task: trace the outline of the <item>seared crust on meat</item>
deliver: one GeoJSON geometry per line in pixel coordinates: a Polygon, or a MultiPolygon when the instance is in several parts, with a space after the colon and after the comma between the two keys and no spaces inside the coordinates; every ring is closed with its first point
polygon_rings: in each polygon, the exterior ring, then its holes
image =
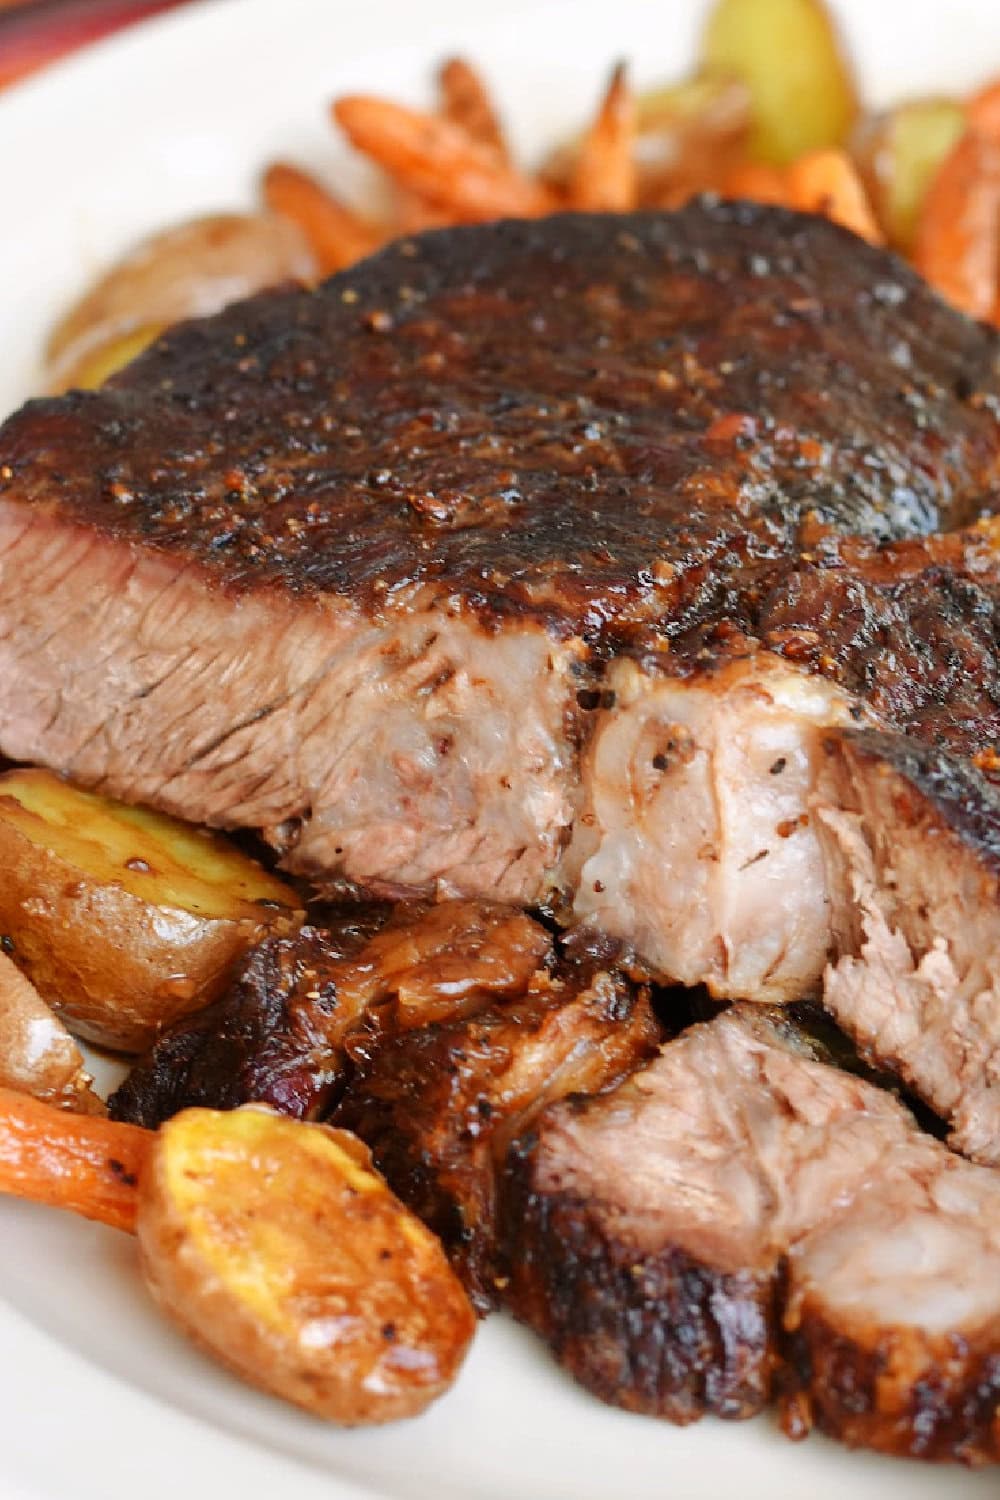
{"type": "Polygon", "coordinates": [[[602,616],[611,637],[639,622],[694,620],[732,588],[735,570],[769,562],[794,545],[804,516],[881,540],[955,527],[975,515],[997,476],[996,419],[975,392],[997,394],[997,342],[992,333],[950,311],[909,268],[826,221],[765,207],[700,201],[675,214],[583,215],[448,230],[397,243],[313,292],[272,292],[167,334],[101,392],[31,403],[3,429],[0,497],[19,504],[50,504],[56,485],[62,514],[102,533],[181,553],[235,592],[268,580],[302,595],[345,595],[377,612],[397,608],[418,589],[461,604],[494,624],[526,611],[575,634],[602,616]],[[674,571],[661,580],[649,570],[666,554],[674,571]]]}
{"type": "Polygon", "coordinates": [[[533,1136],[522,1137],[509,1158],[504,1193],[503,1275],[510,1277],[505,1301],[518,1318],[540,1333],[563,1368],[604,1402],[685,1425],[708,1413],[735,1419],[751,1417],[768,1404],[775,1361],[775,1264],[730,1272],[720,1270],[672,1245],[652,1256],[639,1256],[629,1242],[608,1236],[604,1204],[593,1205],[577,1193],[535,1189],[532,1171],[533,1136]]]}
{"type": "MultiPolygon", "coordinates": [[[[295,1118],[312,1118],[322,1111],[342,1077],[342,1048],[336,1043],[345,1026],[358,1018],[352,1008],[345,1011],[336,981],[345,954],[360,944],[351,930],[334,933],[306,926],[293,937],[267,940],[249,952],[225,995],[166,1030],[109,1099],[111,1117],[154,1128],[188,1106],[229,1110],[249,1101],[266,1103],[295,1118]]],[[[386,913],[371,913],[378,923],[386,913]]]]}
{"type": "Polygon", "coordinates": [[[811,1049],[759,1008],[743,1006],[686,1032],[622,1085],[597,1099],[564,1102],[545,1111],[510,1151],[502,1195],[508,1305],[548,1341],[562,1364],[605,1401],[687,1422],[707,1412],[736,1417],[751,1415],[777,1390],[784,1394],[787,1427],[802,1434],[813,1421],[838,1437],[888,1452],[979,1461],[1000,1457],[996,1401],[1000,1350],[1000,1178],[925,1136],[891,1094],[814,1059],[811,1049]]]}
{"type": "Polygon", "coordinates": [[[473,1015],[393,1036],[376,1048],[349,1084],[331,1120],[357,1134],[370,1146],[376,1163],[400,1198],[437,1232],[478,1310],[485,1311],[497,1302],[496,1216],[497,1206],[496,1167],[513,1135],[526,1128],[539,1109],[571,1092],[594,1093],[612,1086],[654,1051],[661,1035],[644,988],[587,964],[559,963],[532,976],[523,996],[492,1004],[473,1015]]]}
{"type": "Polygon", "coordinates": [[[845,1208],[834,1211],[791,1249],[784,1323],[782,1386],[795,1393],[786,1403],[786,1420],[800,1426],[811,1422],[845,1442],[896,1455],[976,1464],[1000,1459],[1000,1308],[995,1290],[1000,1282],[1000,1181],[995,1174],[963,1161],[937,1144],[915,1135],[897,1143],[894,1161],[845,1208]]]}
{"type": "Polygon", "coordinates": [[[995,1325],[977,1347],[972,1347],[959,1335],[931,1338],[914,1328],[879,1330],[870,1343],[852,1336],[806,1299],[799,1310],[799,1325],[784,1344],[785,1379],[795,1390],[783,1403],[785,1429],[791,1437],[802,1437],[810,1424],[853,1447],[869,1448],[895,1456],[970,1464],[995,1463],[1000,1457],[997,1422],[1000,1405],[1000,1330],[995,1325]]]}
{"type": "Polygon", "coordinates": [[[349,1044],[356,1058],[396,1029],[405,1031],[444,1016],[481,1008],[499,995],[521,992],[551,951],[549,935],[526,915],[496,903],[455,901],[432,907],[365,905],[330,914],[328,928],[305,927],[293,938],[266,941],[250,952],[225,996],[166,1031],[109,1101],[112,1116],[154,1128],[184,1107],[233,1108],[245,1102],[265,1102],[293,1117],[315,1118],[327,1110],[350,1072],[349,1044]]]}

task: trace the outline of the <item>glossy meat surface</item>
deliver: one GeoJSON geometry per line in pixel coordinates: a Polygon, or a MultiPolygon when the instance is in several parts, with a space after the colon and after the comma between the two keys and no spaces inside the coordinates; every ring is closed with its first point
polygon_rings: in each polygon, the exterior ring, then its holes
{"type": "Polygon", "coordinates": [[[498,1167],[512,1138],[545,1106],[570,1094],[594,1094],[610,1087],[653,1053],[662,1035],[643,988],[586,960],[576,962],[560,957],[535,973],[519,995],[491,998],[491,1003],[473,1014],[397,1034],[375,1048],[349,1082],[331,1120],[357,1134],[371,1147],[377,1165],[395,1191],[440,1237],[475,1304],[482,1312],[502,1301],[506,1279],[497,1268],[498,1167]]]}
{"type": "Polygon", "coordinates": [[[998,523],[991,521],[1000,469],[1000,368],[997,336],[952,312],[900,263],[820,219],[704,201],[673,215],[584,216],[456,230],[399,244],[313,292],[274,293],[169,334],[103,392],[29,404],[0,430],[0,751],[57,766],[78,781],[212,825],[261,827],[293,871],[406,897],[478,897],[545,906],[631,944],[660,975],[728,997],[785,1001],[817,987],[833,939],[822,855],[808,808],[823,731],[857,721],[902,730],[967,757],[1000,740],[998,523]]]}
{"type": "Polygon", "coordinates": [[[306,927],[293,937],[266,941],[250,952],[226,995],[168,1030],[134,1068],[109,1102],[112,1116],[154,1128],[186,1106],[230,1109],[247,1102],[264,1102],[296,1118],[315,1118],[325,1113],[352,1071],[352,1059],[389,1035],[484,1006],[498,996],[522,991],[550,953],[549,935],[528,917],[506,906],[454,901],[433,908],[370,906],[346,909],[325,928],[306,927]]]}

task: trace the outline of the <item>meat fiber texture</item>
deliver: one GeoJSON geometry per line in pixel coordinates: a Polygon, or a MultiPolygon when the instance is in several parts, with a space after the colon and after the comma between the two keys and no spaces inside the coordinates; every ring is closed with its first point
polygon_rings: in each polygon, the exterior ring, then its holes
{"type": "Polygon", "coordinates": [[[168,334],[102,391],[29,403],[0,430],[0,752],[54,766],[83,784],[221,827],[261,827],[293,872],[388,893],[540,903],[631,944],[660,975],[725,996],[788,1000],[818,985],[832,942],[827,874],[808,802],[828,727],[867,722],[968,755],[1000,738],[996,539],[991,513],[1000,463],[1000,370],[996,335],[949,310],[901,263],[820,219],[706,200],[672,215],[578,216],[450,230],[399,243],[315,290],[268,294],[168,334]]]}
{"type": "Polygon", "coordinates": [[[894,1072],[952,1127],[951,1144],[977,1161],[1000,1167],[1000,793],[969,766],[946,752],[869,732],[838,737],[828,743],[814,810],[827,864],[838,958],[825,975],[824,1004],[870,1060],[894,1072]]]}
{"type": "Polygon", "coordinates": [[[747,1418],[780,1393],[788,1431],[801,1436],[813,1423],[850,1443],[917,1457],[982,1462],[1000,1458],[996,1414],[1000,1388],[1000,1176],[965,1161],[922,1132],[892,1095],[800,1052],[753,1007],[742,1006],[667,1043],[660,1057],[603,1097],[556,1104],[512,1147],[504,1191],[509,1304],[550,1342],[559,1361],[596,1394],[617,1405],[687,1423],[707,1413],[747,1418]]]}

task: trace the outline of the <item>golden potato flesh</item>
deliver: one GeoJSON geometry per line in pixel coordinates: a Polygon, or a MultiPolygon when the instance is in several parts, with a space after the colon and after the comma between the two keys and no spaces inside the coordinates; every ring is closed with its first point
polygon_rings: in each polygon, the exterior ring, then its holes
{"type": "Polygon", "coordinates": [[[141,327],[98,346],[83,359],[73,372],[70,384],[79,389],[97,389],[114,374],[121,370],[148,347],[164,330],[162,324],[141,327]]]}
{"type": "Polygon", "coordinates": [[[0,932],[15,962],[74,1033],[122,1051],[141,1050],[166,1025],[219,994],[241,953],[272,931],[288,931],[300,921],[296,893],[218,836],[154,813],[119,804],[80,790],[43,770],[22,770],[0,775],[0,932]]]}
{"type": "Polygon", "coordinates": [[[702,68],[742,79],[750,90],[754,123],[750,146],[753,158],[781,166],[809,150],[840,145],[845,141],[858,111],[855,85],[829,13],[822,0],[717,0],[709,15],[702,40],[702,68]]]}
{"type": "Polygon", "coordinates": [[[367,1148],[347,1132],[290,1120],[257,1105],[226,1113],[190,1108],[161,1126],[141,1180],[137,1231],[146,1279],[159,1304],[198,1342],[252,1384],[327,1419],[350,1425],[386,1421],[416,1414],[447,1389],[458,1372],[475,1328],[475,1315],[436,1238],[395,1198],[371,1165],[367,1148]]]}
{"type": "Polygon", "coordinates": [[[230,303],[262,289],[295,280],[312,281],[318,272],[314,257],[299,227],[271,214],[213,215],[176,225],[146,239],[112,267],[65,313],[50,335],[45,355],[48,389],[57,392],[72,386],[98,385],[137,355],[158,332],[184,319],[211,315],[230,303]]]}
{"type": "Polygon", "coordinates": [[[921,206],[933,177],[966,128],[966,113],[958,101],[944,97],[913,100],[862,122],[852,140],[852,150],[881,223],[891,244],[906,254],[913,251],[921,206]]]}

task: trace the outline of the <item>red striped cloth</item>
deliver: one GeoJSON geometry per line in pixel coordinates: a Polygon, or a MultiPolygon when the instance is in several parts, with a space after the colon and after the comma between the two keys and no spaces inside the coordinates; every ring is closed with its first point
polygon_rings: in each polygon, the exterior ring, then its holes
{"type": "Polygon", "coordinates": [[[145,17],[188,2],[184,0],[0,0],[0,87],[7,85],[85,44],[145,17]]]}

